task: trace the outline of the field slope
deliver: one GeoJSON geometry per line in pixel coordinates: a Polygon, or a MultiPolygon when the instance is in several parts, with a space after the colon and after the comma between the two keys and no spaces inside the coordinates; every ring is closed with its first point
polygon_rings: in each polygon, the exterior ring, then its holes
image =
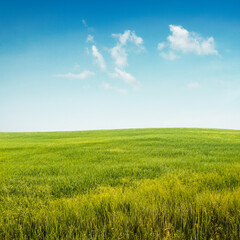
{"type": "Polygon", "coordinates": [[[0,133],[0,239],[124,239],[202,239],[221,239],[235,240],[240,239],[240,131],[228,130],[198,129],[133,129],[123,130],[41,133],[0,133]]]}

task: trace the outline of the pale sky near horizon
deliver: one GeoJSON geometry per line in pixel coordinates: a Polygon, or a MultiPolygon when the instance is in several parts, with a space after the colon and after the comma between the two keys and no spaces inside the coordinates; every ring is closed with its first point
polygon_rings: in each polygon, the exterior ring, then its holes
{"type": "Polygon", "coordinates": [[[240,3],[236,1],[144,1],[73,1],[9,1],[1,2],[0,13],[0,132],[31,131],[61,131],[128,128],[187,127],[210,128],[240,129],[240,3]]]}

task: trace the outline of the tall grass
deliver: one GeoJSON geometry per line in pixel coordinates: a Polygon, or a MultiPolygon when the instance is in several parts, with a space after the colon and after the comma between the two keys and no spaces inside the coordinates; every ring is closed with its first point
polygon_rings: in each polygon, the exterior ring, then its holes
{"type": "Polygon", "coordinates": [[[240,131],[199,129],[141,129],[137,130],[125,130],[47,133],[0,133],[0,239],[200,239],[240,239],[240,131]]]}

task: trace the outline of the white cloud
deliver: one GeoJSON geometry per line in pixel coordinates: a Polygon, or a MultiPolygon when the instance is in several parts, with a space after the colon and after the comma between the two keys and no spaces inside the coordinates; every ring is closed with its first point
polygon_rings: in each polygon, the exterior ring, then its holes
{"type": "Polygon", "coordinates": [[[189,88],[199,88],[200,86],[201,85],[197,82],[190,82],[188,85],[189,88]]]}
{"type": "Polygon", "coordinates": [[[137,36],[135,33],[136,32],[132,32],[130,36],[130,41],[134,43],[135,45],[139,46],[143,44],[143,39],[142,38],[137,36]]]}
{"type": "Polygon", "coordinates": [[[123,34],[112,34],[112,36],[118,38],[120,44],[122,45],[126,45],[128,43],[126,42],[131,42],[135,44],[137,46],[141,46],[143,43],[143,39],[140,37],[136,35],[134,31],[126,30],[125,30],[123,34]]]}
{"type": "Polygon", "coordinates": [[[135,79],[135,77],[131,75],[131,74],[117,68],[115,68],[115,72],[118,74],[119,78],[120,78],[126,82],[128,84],[130,84],[136,88],[139,88],[140,86],[139,82],[135,79]]]}
{"type": "Polygon", "coordinates": [[[94,36],[93,36],[89,34],[87,37],[86,42],[94,42],[94,36]]]}
{"type": "Polygon", "coordinates": [[[132,43],[140,50],[144,49],[143,44],[143,39],[140,37],[136,35],[134,31],[126,30],[125,30],[123,34],[112,34],[112,36],[118,39],[117,45],[110,49],[110,51],[111,55],[115,62],[115,65],[121,68],[122,68],[128,65],[127,60],[127,56],[126,46],[128,42],[132,43]]]}
{"type": "Polygon", "coordinates": [[[84,27],[88,27],[88,26],[85,20],[83,19],[82,18],[82,22],[84,26],[84,27]]]}
{"type": "Polygon", "coordinates": [[[121,68],[122,68],[128,65],[127,60],[127,54],[125,48],[121,47],[123,46],[119,44],[114,47],[110,49],[110,52],[112,56],[115,61],[115,65],[121,68]]]}
{"type": "Polygon", "coordinates": [[[123,34],[112,34],[112,36],[118,38],[119,41],[121,45],[125,45],[129,39],[130,37],[130,32],[131,34],[130,30],[126,30],[123,34]]]}
{"type": "Polygon", "coordinates": [[[104,69],[105,71],[106,67],[105,61],[103,57],[98,50],[94,44],[92,47],[92,54],[96,59],[97,64],[98,64],[103,71],[104,69]]]}
{"type": "MultiPolygon", "coordinates": [[[[215,42],[213,37],[206,38],[206,39],[200,36],[200,35],[193,32],[190,32],[182,27],[183,26],[169,25],[171,33],[172,34],[168,36],[167,40],[167,44],[170,50],[180,52],[184,54],[189,53],[194,53],[198,55],[208,55],[213,54],[218,55],[218,52],[215,47],[215,42]]],[[[158,43],[158,48],[160,51],[163,49],[166,44],[162,43],[158,43]]],[[[161,54],[162,58],[166,56],[166,54],[161,54]]],[[[168,58],[171,60],[174,58],[168,58]]]]}
{"type": "Polygon", "coordinates": [[[77,79],[82,80],[90,77],[95,75],[95,73],[87,70],[83,71],[83,72],[79,74],[70,73],[62,74],[58,74],[54,76],[56,77],[71,79],[77,79]]]}
{"type": "Polygon", "coordinates": [[[178,26],[170,25],[170,30],[173,34],[168,37],[169,44],[170,42],[170,46],[173,50],[182,51],[183,53],[192,52],[193,52],[199,55],[216,54],[218,53],[216,49],[215,48],[214,38],[212,37],[205,39],[195,33],[192,33],[183,28],[184,27],[178,26]]]}

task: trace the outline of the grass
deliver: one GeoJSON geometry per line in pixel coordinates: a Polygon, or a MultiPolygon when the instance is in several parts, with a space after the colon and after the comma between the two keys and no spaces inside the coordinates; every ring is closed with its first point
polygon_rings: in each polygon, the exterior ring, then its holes
{"type": "Polygon", "coordinates": [[[221,239],[235,240],[240,239],[240,131],[228,130],[198,129],[132,129],[125,130],[42,133],[0,133],[0,239],[102,239],[197,239],[206,240],[221,239]]]}

